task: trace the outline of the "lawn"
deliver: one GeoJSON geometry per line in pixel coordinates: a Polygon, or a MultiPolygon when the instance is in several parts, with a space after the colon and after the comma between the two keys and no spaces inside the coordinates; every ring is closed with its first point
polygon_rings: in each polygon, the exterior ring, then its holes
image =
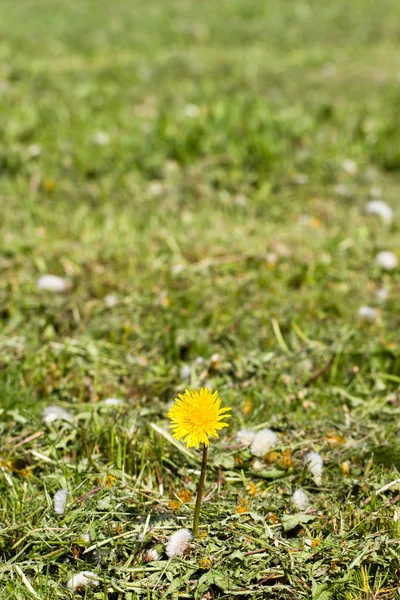
{"type": "Polygon", "coordinates": [[[146,0],[2,0],[0,4],[0,223],[0,596],[5,599],[178,599],[391,600],[400,597],[400,426],[400,298],[400,202],[400,3],[396,0],[146,0]],[[167,556],[169,537],[181,528],[191,529],[202,452],[172,438],[167,415],[176,394],[203,387],[217,391],[233,416],[210,450],[199,536],[188,544],[182,556],[167,556]],[[242,430],[259,432],[267,428],[277,435],[269,451],[255,453],[242,430]],[[66,582],[84,570],[96,578],[70,592],[66,582]],[[313,475],[306,459],[312,451],[323,457],[323,471],[313,475]],[[55,511],[54,494],[67,489],[66,507],[55,511]],[[59,291],[49,290],[46,275],[58,276],[59,291]],[[298,489],[306,493],[307,505],[292,498],[298,489]],[[376,258],[384,251],[390,253],[391,266],[376,258]]]}

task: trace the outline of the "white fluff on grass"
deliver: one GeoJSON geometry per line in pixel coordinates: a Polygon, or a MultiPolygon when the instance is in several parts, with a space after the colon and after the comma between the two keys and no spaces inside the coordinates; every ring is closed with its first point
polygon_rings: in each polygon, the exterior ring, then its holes
{"type": "Polygon", "coordinates": [[[100,146],[104,146],[108,145],[110,141],[110,137],[109,134],[103,131],[98,131],[96,132],[95,132],[92,139],[94,143],[100,146]]]}
{"type": "Polygon", "coordinates": [[[265,467],[264,463],[258,459],[255,459],[252,465],[254,470],[257,471],[262,471],[265,467]]]}
{"type": "Polygon", "coordinates": [[[57,491],[54,496],[53,500],[54,504],[54,509],[55,513],[59,515],[63,515],[65,511],[66,503],[67,500],[68,490],[64,488],[57,491]]]}
{"type": "Polygon", "coordinates": [[[111,294],[109,294],[104,297],[104,303],[107,307],[112,308],[114,308],[118,303],[118,299],[115,295],[111,294]]]}
{"type": "Polygon", "coordinates": [[[254,439],[256,434],[257,433],[250,429],[242,429],[237,433],[237,437],[236,438],[238,443],[247,446],[247,447],[251,445],[254,439]]]}
{"type": "Polygon", "coordinates": [[[391,270],[395,269],[398,265],[398,261],[397,257],[393,252],[387,251],[383,251],[378,253],[375,259],[377,265],[386,270],[391,270]]]}
{"type": "Polygon", "coordinates": [[[185,380],[190,378],[191,374],[191,368],[190,366],[185,364],[186,365],[183,365],[180,371],[180,376],[181,380],[185,380]]]}
{"type": "Polygon", "coordinates": [[[114,398],[106,398],[103,402],[104,405],[109,406],[119,406],[125,403],[124,402],[122,399],[114,398]]]}
{"type": "Polygon", "coordinates": [[[377,313],[376,309],[373,308],[368,306],[361,306],[358,311],[358,316],[363,319],[371,321],[375,320],[377,313]]]}
{"type": "Polygon", "coordinates": [[[305,455],[304,459],[304,463],[308,468],[308,469],[313,476],[315,481],[318,485],[322,482],[323,461],[322,457],[318,452],[311,451],[305,455]]]}
{"type": "Polygon", "coordinates": [[[357,173],[358,169],[357,163],[354,160],[350,159],[344,159],[342,163],[342,167],[345,172],[350,175],[354,175],[357,173]]]}
{"type": "Polygon", "coordinates": [[[42,412],[42,416],[43,420],[47,423],[51,423],[57,420],[64,420],[72,423],[73,418],[72,415],[59,406],[47,406],[42,412]]]}
{"type": "Polygon", "coordinates": [[[296,508],[300,510],[304,510],[309,507],[310,503],[308,497],[302,489],[297,489],[293,494],[291,499],[296,508]]]}
{"type": "Polygon", "coordinates": [[[55,292],[60,293],[66,291],[69,287],[69,281],[60,277],[53,275],[48,274],[40,277],[37,283],[38,288],[42,290],[55,292]]]}
{"type": "Polygon", "coordinates": [[[368,202],[366,206],[366,210],[367,214],[372,214],[381,217],[382,221],[387,224],[391,223],[393,219],[393,212],[390,206],[385,202],[381,200],[373,200],[368,202]]]}
{"type": "Polygon", "coordinates": [[[388,289],[382,288],[376,291],[376,296],[379,301],[380,302],[384,302],[388,299],[389,293],[388,289]]]}
{"type": "Polygon", "coordinates": [[[266,428],[261,430],[255,434],[250,450],[253,455],[258,457],[262,457],[269,451],[276,446],[278,438],[276,433],[270,429],[266,428]]]}
{"type": "Polygon", "coordinates": [[[74,591],[78,588],[83,588],[91,584],[97,587],[99,578],[94,572],[90,571],[83,571],[78,573],[77,573],[72,576],[67,583],[67,587],[70,591],[74,591]]]}
{"type": "Polygon", "coordinates": [[[157,550],[155,549],[149,549],[145,552],[144,557],[145,562],[149,562],[156,561],[159,559],[159,554],[157,550]]]}
{"type": "Polygon", "coordinates": [[[189,530],[185,529],[180,529],[170,536],[166,546],[166,552],[168,557],[171,558],[175,556],[183,556],[188,547],[189,543],[192,538],[192,534],[189,530]]]}

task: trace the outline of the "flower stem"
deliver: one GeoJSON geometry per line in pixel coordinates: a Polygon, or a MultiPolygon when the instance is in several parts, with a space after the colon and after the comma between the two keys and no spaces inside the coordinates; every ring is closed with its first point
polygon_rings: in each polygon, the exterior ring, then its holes
{"type": "Polygon", "coordinates": [[[201,472],[199,481],[198,485],[196,502],[195,506],[193,528],[193,536],[197,538],[198,532],[200,511],[203,491],[205,479],[206,467],[208,450],[208,446],[203,444],[203,452],[201,472]]]}

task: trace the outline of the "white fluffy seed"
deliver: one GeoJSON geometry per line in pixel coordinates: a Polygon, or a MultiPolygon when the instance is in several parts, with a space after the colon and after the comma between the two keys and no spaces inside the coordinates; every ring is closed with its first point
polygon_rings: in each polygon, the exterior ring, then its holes
{"type": "Polygon", "coordinates": [[[250,429],[241,429],[237,434],[236,438],[238,443],[244,445],[248,447],[251,445],[254,439],[256,434],[257,433],[250,429]]]}
{"type": "Polygon", "coordinates": [[[94,572],[90,571],[83,571],[78,573],[77,573],[72,576],[67,583],[67,587],[70,591],[74,591],[78,588],[83,588],[91,584],[97,587],[99,578],[94,572]]]}
{"type": "Polygon", "coordinates": [[[159,554],[157,550],[155,549],[149,549],[145,552],[144,557],[145,562],[149,562],[156,561],[159,559],[159,554]]]}
{"type": "Polygon", "coordinates": [[[40,277],[37,283],[38,288],[42,290],[55,292],[59,293],[63,292],[67,290],[69,286],[69,282],[63,278],[53,275],[47,274],[49,275],[44,275],[40,277]]]}
{"type": "Polygon", "coordinates": [[[255,435],[250,449],[252,454],[258,457],[262,457],[269,451],[276,446],[278,438],[276,433],[269,428],[258,431],[255,435]]]}
{"type": "Polygon", "coordinates": [[[118,303],[118,299],[115,295],[111,294],[109,294],[104,297],[104,304],[109,308],[114,308],[118,303]]]}
{"type": "Polygon", "coordinates": [[[308,469],[313,476],[315,481],[318,485],[321,483],[321,479],[323,468],[323,460],[320,454],[316,452],[312,451],[305,455],[304,459],[304,463],[308,468],[308,469]]]}
{"type": "Polygon", "coordinates": [[[115,398],[106,398],[103,402],[104,405],[109,406],[119,406],[123,404],[125,402],[121,399],[115,398]]]}
{"type": "Polygon", "coordinates": [[[387,289],[383,288],[376,290],[376,295],[377,299],[381,302],[385,302],[388,298],[389,294],[389,292],[387,289]]]}
{"type": "Polygon", "coordinates": [[[100,146],[104,146],[108,145],[110,141],[110,137],[109,134],[103,131],[98,131],[93,134],[93,138],[92,139],[95,144],[100,146]]]}
{"type": "Polygon", "coordinates": [[[190,378],[191,374],[191,368],[190,366],[185,364],[186,365],[183,365],[180,371],[180,376],[181,380],[185,380],[190,378]]]}
{"type": "Polygon", "coordinates": [[[358,168],[357,164],[354,160],[350,159],[344,159],[342,163],[342,167],[345,172],[350,175],[355,175],[357,172],[358,168]]]}
{"type": "Polygon", "coordinates": [[[367,214],[373,214],[381,217],[382,221],[387,224],[391,223],[393,219],[393,212],[390,206],[385,202],[381,200],[373,200],[368,202],[366,206],[366,210],[367,214]]]}
{"type": "Polygon", "coordinates": [[[72,423],[73,418],[72,415],[60,407],[58,406],[49,406],[44,408],[42,412],[42,417],[45,423],[51,423],[57,420],[64,420],[72,423]]]}
{"type": "Polygon", "coordinates": [[[376,309],[373,308],[368,306],[361,306],[358,311],[358,316],[363,319],[371,321],[375,320],[377,313],[376,309]]]}
{"type": "Polygon", "coordinates": [[[65,511],[66,504],[68,492],[68,490],[64,488],[59,490],[55,493],[53,500],[55,513],[59,515],[63,515],[65,511]]]}
{"type": "Polygon", "coordinates": [[[171,558],[175,556],[183,556],[188,547],[189,543],[192,538],[192,534],[189,530],[185,529],[180,529],[171,535],[166,546],[166,552],[168,557],[171,558]]]}
{"type": "Polygon", "coordinates": [[[395,269],[398,265],[398,261],[397,257],[393,252],[387,251],[383,251],[378,253],[375,260],[377,265],[386,270],[391,270],[395,269]]]}
{"type": "Polygon", "coordinates": [[[304,510],[308,507],[310,503],[308,497],[302,489],[297,489],[293,494],[291,500],[295,507],[299,509],[300,510],[304,510]]]}

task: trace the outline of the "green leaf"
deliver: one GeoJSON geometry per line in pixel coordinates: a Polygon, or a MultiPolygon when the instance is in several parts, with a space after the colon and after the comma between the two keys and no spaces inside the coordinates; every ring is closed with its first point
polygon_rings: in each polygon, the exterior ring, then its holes
{"type": "Polygon", "coordinates": [[[315,519],[315,516],[301,513],[293,515],[285,515],[282,519],[282,525],[285,531],[289,531],[293,529],[299,525],[307,523],[315,519]]]}

